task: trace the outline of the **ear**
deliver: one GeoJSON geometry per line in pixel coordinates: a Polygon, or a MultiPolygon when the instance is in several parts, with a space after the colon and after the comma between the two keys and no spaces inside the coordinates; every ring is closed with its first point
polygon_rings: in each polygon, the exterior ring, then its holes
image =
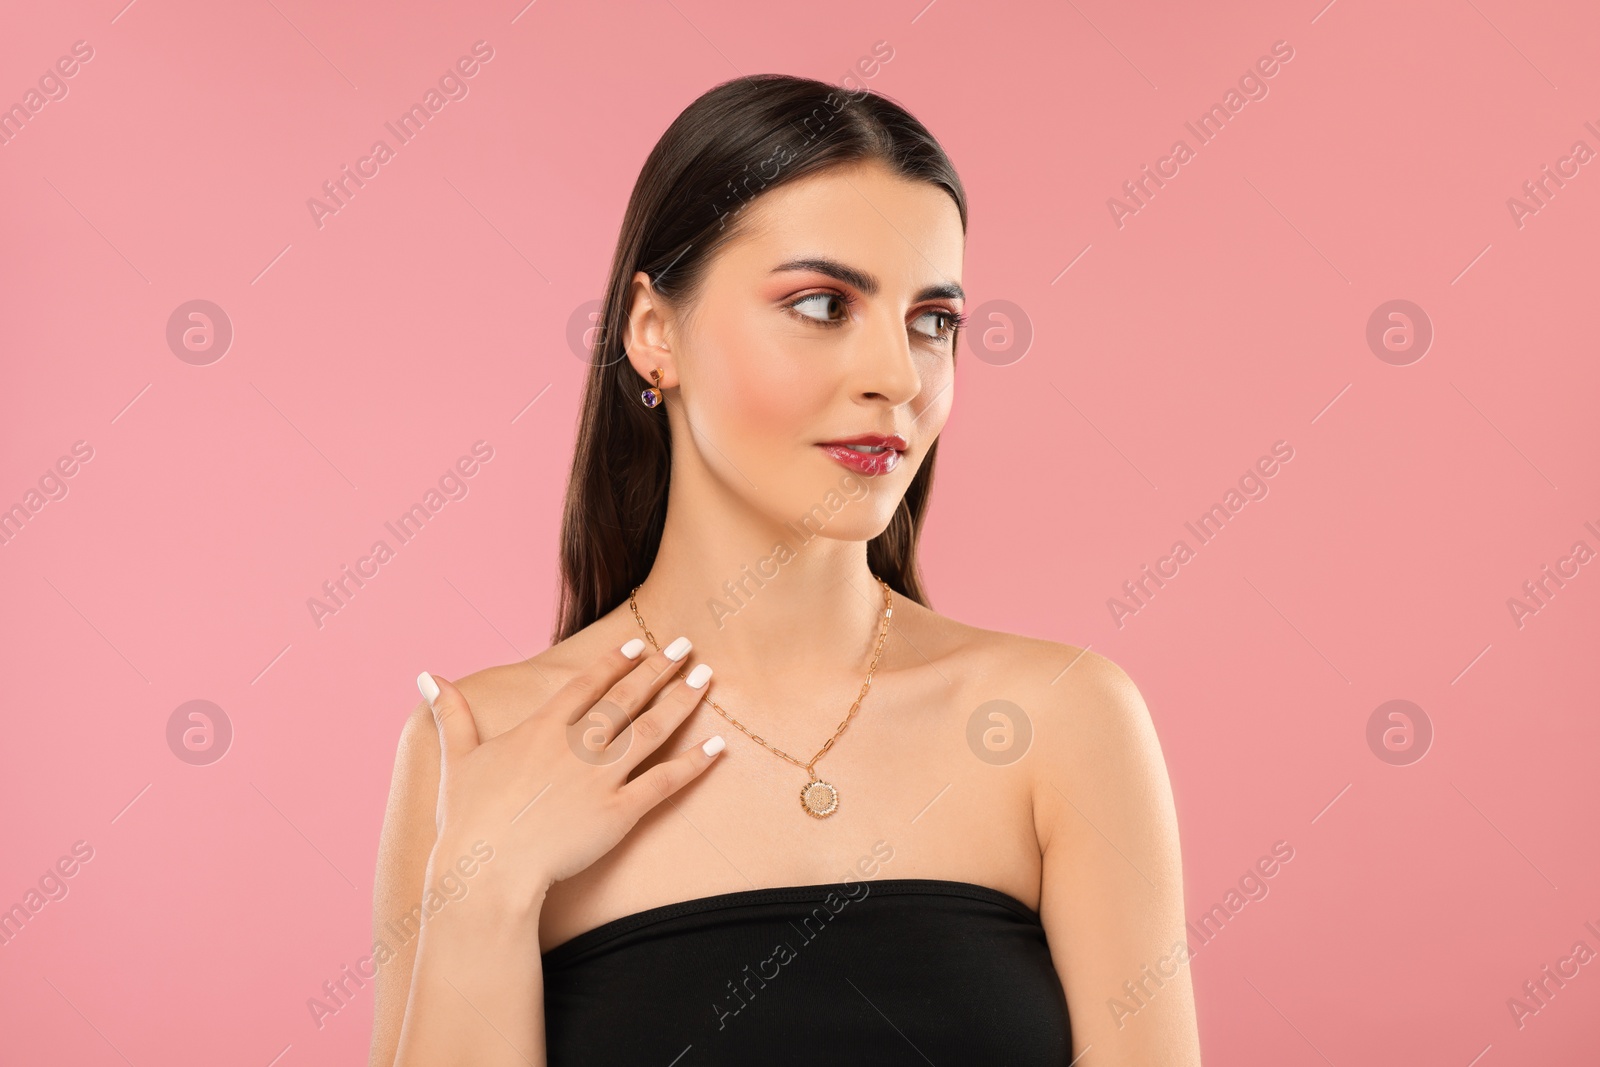
{"type": "Polygon", "coordinates": [[[630,285],[630,307],[624,326],[624,348],[631,365],[646,383],[655,384],[650,371],[658,368],[661,373],[660,385],[662,389],[676,387],[676,369],[671,343],[671,332],[676,323],[673,311],[655,290],[647,272],[637,271],[630,285]]]}

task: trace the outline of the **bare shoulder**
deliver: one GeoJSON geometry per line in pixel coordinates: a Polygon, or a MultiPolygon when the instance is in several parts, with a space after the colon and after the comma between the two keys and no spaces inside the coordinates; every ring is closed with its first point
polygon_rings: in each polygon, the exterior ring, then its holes
{"type": "MultiPolygon", "coordinates": [[[[400,729],[380,850],[380,868],[397,864],[416,869],[434,842],[433,814],[440,776],[440,744],[435,719],[427,702],[419,698],[400,729]]],[[[465,697],[483,741],[513,727],[555,691],[570,673],[560,669],[560,645],[526,661],[491,666],[451,679],[465,697]]]]}
{"type": "MultiPolygon", "coordinates": [[[[432,847],[435,834],[434,816],[441,770],[441,751],[436,721],[427,702],[419,699],[401,727],[380,847],[380,881],[388,881],[384,872],[405,871],[404,881],[415,881],[432,847]]],[[[465,697],[482,742],[513,728],[529,716],[594,657],[589,649],[605,642],[594,633],[598,623],[526,660],[486,667],[451,680],[465,697]]],[[[415,888],[407,883],[404,893],[415,888]]]]}
{"type": "Polygon", "coordinates": [[[1030,791],[1033,830],[1040,857],[1037,910],[1051,947],[1053,964],[1072,1008],[1074,1049],[1080,1057],[1092,1047],[1107,1057],[1094,1063],[1200,1064],[1193,993],[1188,972],[1165,970],[1185,938],[1182,860],[1175,805],[1163,755],[1146,702],[1127,670],[1090,649],[1006,633],[981,631],[968,637],[969,652],[995,680],[985,691],[1012,694],[1010,712],[1029,729],[1029,747],[1018,763],[1030,791]],[[1167,990],[1151,1001],[1149,987],[1133,997],[1140,1021],[1131,1027],[1124,1022],[1134,1009],[1082,1010],[1106,1002],[1107,991],[1118,993],[1128,976],[1149,975],[1153,960],[1166,980],[1155,980],[1167,990]]]}
{"type": "Polygon", "coordinates": [[[1006,656],[1019,676],[1028,680],[1027,690],[1037,714],[1040,739],[1049,755],[1062,759],[1076,753],[1097,758],[1107,755],[1106,746],[1142,745],[1154,740],[1153,724],[1142,694],[1130,675],[1117,662],[1089,649],[1033,638],[1006,635],[1006,656]]]}
{"type": "Polygon", "coordinates": [[[1149,718],[1135,683],[1117,663],[1089,649],[1045,639],[973,626],[914,603],[908,612],[896,611],[896,623],[907,613],[908,642],[918,646],[924,659],[936,666],[947,664],[957,673],[1009,694],[1031,715],[1036,712],[1057,728],[1115,727],[1118,720],[1149,718]]]}
{"type": "Polygon", "coordinates": [[[1118,663],[1089,649],[1055,641],[967,625],[924,609],[913,613],[919,640],[942,653],[933,663],[947,674],[973,683],[972,701],[1004,700],[1014,707],[997,706],[995,714],[1010,717],[1004,725],[1026,739],[1027,751],[1021,766],[1027,771],[1040,850],[1045,851],[1064,812],[1137,808],[1154,803],[1159,807],[1170,794],[1164,760],[1149,709],[1136,683],[1118,663]]]}
{"type": "Polygon", "coordinates": [[[1009,634],[997,634],[995,656],[1017,680],[1023,709],[1030,717],[1038,758],[1033,762],[1036,774],[1074,774],[1087,763],[1105,765],[1107,760],[1148,759],[1152,752],[1160,757],[1151,715],[1140,690],[1126,671],[1114,661],[1089,649],[1042,639],[1009,634]]]}
{"type": "MultiPolygon", "coordinates": [[[[519,725],[568,681],[590,665],[614,643],[620,645],[625,638],[612,639],[619,629],[611,618],[602,618],[575,634],[527,659],[484,667],[452,680],[465,697],[479,731],[482,742],[519,725]]],[[[431,715],[423,704],[423,725],[434,730],[431,715]]]]}
{"type": "Polygon", "coordinates": [[[1063,814],[1083,817],[1075,823],[1101,818],[1105,811],[1153,810],[1170,806],[1170,792],[1164,760],[1150,711],[1138,686],[1120,665],[1094,651],[1057,646],[1046,650],[1047,657],[1061,657],[1057,675],[1034,690],[1034,751],[1030,754],[1036,821],[1041,847],[1047,849],[1063,814]]]}
{"type": "Polygon", "coordinates": [[[1165,760],[1148,704],[1130,675],[1113,660],[1089,650],[1026,639],[1014,652],[1022,658],[1062,664],[1041,684],[1034,684],[1027,709],[1033,731],[1029,767],[1036,838],[1049,871],[1053,849],[1057,858],[1083,855],[1083,849],[1114,841],[1147,877],[1181,880],[1175,805],[1165,760]]]}
{"type": "MultiPolygon", "coordinates": [[[[414,874],[432,847],[435,830],[433,816],[441,772],[439,736],[433,713],[426,701],[419,699],[401,727],[380,848],[380,868],[404,867],[414,874]]],[[[535,710],[582,666],[576,648],[584,643],[582,633],[527,660],[491,666],[451,679],[466,699],[482,742],[513,728],[535,710]]]]}

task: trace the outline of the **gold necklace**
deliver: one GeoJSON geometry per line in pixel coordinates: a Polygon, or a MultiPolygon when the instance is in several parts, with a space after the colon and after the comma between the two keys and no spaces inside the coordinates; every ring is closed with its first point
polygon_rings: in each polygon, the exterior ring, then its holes
{"type": "MultiPolygon", "coordinates": [[[[831,783],[818,779],[814,767],[815,763],[828,752],[856,714],[869,689],[882,652],[893,608],[890,586],[880,577],[875,576],[880,583],[884,596],[884,606],[876,648],[867,676],[851,709],[834,734],[808,762],[804,763],[775,748],[751,732],[707,696],[706,701],[721,715],[752,739],[776,755],[807,770],[810,780],[802,786],[799,794],[802,810],[815,818],[825,818],[834,813],[839,805],[838,789],[831,783]]],[[[630,606],[638,624],[653,647],[659,651],[660,646],[646,625],[638,610],[635,597],[640,586],[635,586],[630,594],[630,606]]]]}

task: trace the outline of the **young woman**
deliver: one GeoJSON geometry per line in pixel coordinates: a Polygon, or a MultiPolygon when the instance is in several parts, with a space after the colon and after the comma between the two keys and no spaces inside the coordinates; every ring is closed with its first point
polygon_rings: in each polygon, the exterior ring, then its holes
{"type": "Polygon", "coordinates": [[[561,611],[549,650],[451,682],[431,673],[402,735],[380,850],[373,926],[379,967],[372,1065],[860,1063],[1195,1066],[1200,1060],[1187,956],[1176,817],[1160,748],[1138,690],[1114,663],[1075,647],[963,625],[930,609],[916,565],[939,434],[953,406],[967,204],[954,168],[926,128],[885,97],[774,74],[730,81],[706,93],[676,119],[646,161],[626,210],[593,351],[563,523],[561,611]]]}

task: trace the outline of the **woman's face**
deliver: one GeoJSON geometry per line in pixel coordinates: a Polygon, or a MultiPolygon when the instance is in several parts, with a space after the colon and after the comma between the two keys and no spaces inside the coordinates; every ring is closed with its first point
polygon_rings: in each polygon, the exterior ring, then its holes
{"type": "Polygon", "coordinates": [[[721,485],[778,524],[810,517],[825,537],[864,541],[883,531],[948,417],[953,399],[955,325],[964,305],[960,285],[964,240],[957,206],[945,191],[928,183],[908,181],[875,163],[834,168],[782,185],[748,202],[738,219],[747,229],[717,254],[700,298],[687,314],[664,327],[665,350],[630,344],[632,360],[643,376],[661,359],[665,384],[678,387],[673,418],[674,450],[688,449],[721,485]],[[899,436],[884,453],[860,454],[835,443],[868,435],[899,436]]]}

